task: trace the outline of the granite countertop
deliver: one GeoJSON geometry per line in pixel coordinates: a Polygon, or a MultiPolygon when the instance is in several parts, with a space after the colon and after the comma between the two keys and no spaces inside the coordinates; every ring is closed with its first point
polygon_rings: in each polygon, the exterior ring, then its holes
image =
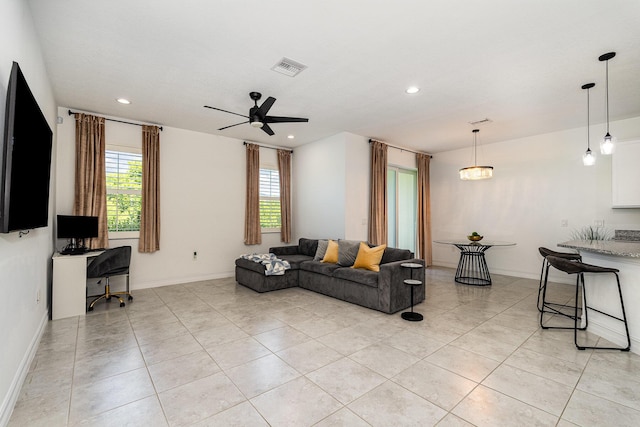
{"type": "Polygon", "coordinates": [[[579,251],[584,251],[602,254],[625,257],[640,258],[640,241],[603,240],[574,240],[561,243],[556,246],[575,249],[579,251]]]}

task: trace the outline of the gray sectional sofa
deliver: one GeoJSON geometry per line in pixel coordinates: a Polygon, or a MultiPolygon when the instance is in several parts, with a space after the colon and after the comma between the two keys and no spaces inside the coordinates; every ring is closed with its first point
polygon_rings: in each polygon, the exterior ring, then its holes
{"type": "MultiPolygon", "coordinates": [[[[298,245],[292,246],[272,247],[269,251],[281,259],[288,261],[291,267],[282,275],[265,276],[265,266],[250,260],[239,258],[235,261],[235,277],[237,282],[258,292],[265,292],[297,286],[339,299],[390,314],[411,307],[411,286],[404,284],[403,280],[411,278],[422,281],[422,285],[413,287],[415,305],[425,299],[424,268],[414,269],[413,273],[408,269],[400,266],[404,263],[416,263],[424,266],[424,260],[414,258],[414,254],[408,250],[386,247],[382,258],[379,272],[337,264],[325,263],[315,259],[318,246],[318,239],[301,238],[298,245]]],[[[337,241],[346,243],[354,241],[337,241]]]]}

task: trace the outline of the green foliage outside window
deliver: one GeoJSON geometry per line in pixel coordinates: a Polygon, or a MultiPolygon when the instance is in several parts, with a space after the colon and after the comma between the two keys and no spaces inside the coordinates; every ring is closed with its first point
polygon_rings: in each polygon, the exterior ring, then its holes
{"type": "Polygon", "coordinates": [[[134,231],[139,231],[140,227],[141,207],[142,169],[141,156],[129,153],[107,151],[107,170],[106,174],[107,194],[107,223],[109,232],[134,231]]]}
{"type": "Polygon", "coordinates": [[[281,208],[279,200],[271,200],[262,199],[260,202],[260,222],[261,228],[273,229],[281,227],[281,208]]]}

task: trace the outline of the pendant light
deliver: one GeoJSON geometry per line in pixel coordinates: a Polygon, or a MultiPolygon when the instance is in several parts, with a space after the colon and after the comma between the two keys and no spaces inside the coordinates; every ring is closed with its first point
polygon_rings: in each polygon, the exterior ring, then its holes
{"type": "Polygon", "coordinates": [[[609,107],[608,84],[608,61],[616,56],[616,52],[609,52],[604,54],[599,57],[599,61],[604,61],[606,65],[606,84],[605,88],[606,108],[606,128],[607,132],[603,139],[600,143],[600,148],[601,154],[606,155],[611,155],[614,149],[615,138],[610,135],[609,130],[609,107]]]}
{"type": "Polygon", "coordinates": [[[590,107],[589,90],[595,86],[595,83],[587,83],[582,86],[582,90],[587,89],[587,145],[588,147],[586,151],[583,155],[583,164],[586,166],[590,166],[595,164],[595,156],[590,149],[590,122],[589,115],[590,107]]]}
{"type": "Polygon", "coordinates": [[[462,180],[475,180],[488,179],[492,177],[493,173],[493,166],[477,166],[477,134],[479,131],[479,129],[473,129],[474,139],[473,146],[474,162],[474,166],[470,167],[463,168],[459,170],[460,178],[462,180]]]}

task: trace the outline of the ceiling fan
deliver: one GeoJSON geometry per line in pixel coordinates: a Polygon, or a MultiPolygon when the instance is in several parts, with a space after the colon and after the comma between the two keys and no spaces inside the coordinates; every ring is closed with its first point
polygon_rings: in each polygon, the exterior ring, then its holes
{"type": "Polygon", "coordinates": [[[218,108],[205,105],[204,107],[248,118],[250,120],[220,128],[217,130],[222,130],[239,125],[247,123],[250,123],[252,127],[260,128],[270,136],[275,135],[268,123],[306,122],[308,122],[308,118],[285,117],[273,116],[267,116],[267,113],[277,99],[269,97],[258,107],[258,102],[262,96],[260,92],[250,92],[249,96],[255,103],[254,107],[250,108],[248,116],[218,108]]]}

